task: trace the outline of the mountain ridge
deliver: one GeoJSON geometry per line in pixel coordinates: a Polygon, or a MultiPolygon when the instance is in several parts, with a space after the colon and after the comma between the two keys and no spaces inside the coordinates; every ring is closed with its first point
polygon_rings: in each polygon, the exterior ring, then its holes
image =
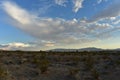
{"type": "Polygon", "coordinates": [[[69,49],[63,48],[59,48],[48,50],[49,51],[53,51],[58,52],[56,51],[61,52],[71,52],[80,51],[78,52],[85,51],[108,51],[106,50],[111,51],[111,50],[116,51],[120,51],[120,48],[112,49],[105,49],[93,47],[85,47],[87,48],[74,49],[69,49]]]}

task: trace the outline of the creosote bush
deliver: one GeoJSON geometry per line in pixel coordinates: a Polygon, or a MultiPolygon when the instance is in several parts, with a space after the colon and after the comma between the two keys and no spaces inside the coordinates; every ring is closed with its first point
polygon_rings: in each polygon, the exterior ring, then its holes
{"type": "Polygon", "coordinates": [[[81,69],[75,68],[69,68],[69,75],[76,75],[80,70],[81,69]]]}
{"type": "Polygon", "coordinates": [[[0,64],[0,80],[9,80],[7,79],[8,77],[8,71],[6,70],[2,67],[2,64],[0,64]]]}
{"type": "Polygon", "coordinates": [[[91,70],[93,78],[96,80],[100,80],[99,77],[100,76],[98,71],[94,69],[91,70]]]}
{"type": "Polygon", "coordinates": [[[41,73],[42,73],[46,72],[49,66],[49,61],[47,60],[42,60],[40,61],[38,66],[41,71],[41,73]]]}
{"type": "Polygon", "coordinates": [[[93,68],[94,64],[94,60],[91,55],[88,55],[85,60],[85,64],[87,69],[90,70],[93,68]]]}
{"type": "Polygon", "coordinates": [[[40,53],[42,54],[38,56],[38,55],[35,56],[33,62],[34,63],[36,64],[37,68],[39,68],[41,72],[42,73],[46,72],[48,69],[50,63],[46,57],[47,56],[43,53],[40,53]]]}

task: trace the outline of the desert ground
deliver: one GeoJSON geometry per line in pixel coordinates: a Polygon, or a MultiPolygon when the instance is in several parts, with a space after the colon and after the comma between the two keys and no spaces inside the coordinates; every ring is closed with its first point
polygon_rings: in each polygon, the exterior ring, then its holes
{"type": "Polygon", "coordinates": [[[75,51],[77,52],[56,52],[48,51],[50,52],[42,51],[4,51],[0,51],[0,80],[120,80],[120,52],[118,51],[93,51],[89,52],[85,51],[81,52],[75,51]]]}

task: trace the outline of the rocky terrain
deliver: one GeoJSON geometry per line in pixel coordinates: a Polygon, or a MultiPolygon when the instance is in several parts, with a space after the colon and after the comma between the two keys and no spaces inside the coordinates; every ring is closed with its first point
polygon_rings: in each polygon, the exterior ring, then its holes
{"type": "Polygon", "coordinates": [[[120,52],[118,51],[94,51],[72,52],[55,52],[49,51],[46,52],[42,51],[36,52],[32,52],[14,51],[0,51],[0,80],[120,80],[120,52]]]}

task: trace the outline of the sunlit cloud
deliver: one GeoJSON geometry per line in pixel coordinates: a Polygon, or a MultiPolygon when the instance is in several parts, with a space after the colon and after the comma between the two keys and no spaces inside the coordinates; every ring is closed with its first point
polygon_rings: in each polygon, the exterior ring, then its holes
{"type": "Polygon", "coordinates": [[[73,10],[74,12],[78,12],[79,9],[83,7],[83,4],[84,0],[73,0],[74,7],[73,10]]]}
{"type": "Polygon", "coordinates": [[[17,42],[13,42],[15,43],[2,44],[0,45],[0,49],[7,50],[17,50],[20,49],[18,50],[23,49],[29,47],[31,47],[31,45],[25,43],[17,42]]]}

